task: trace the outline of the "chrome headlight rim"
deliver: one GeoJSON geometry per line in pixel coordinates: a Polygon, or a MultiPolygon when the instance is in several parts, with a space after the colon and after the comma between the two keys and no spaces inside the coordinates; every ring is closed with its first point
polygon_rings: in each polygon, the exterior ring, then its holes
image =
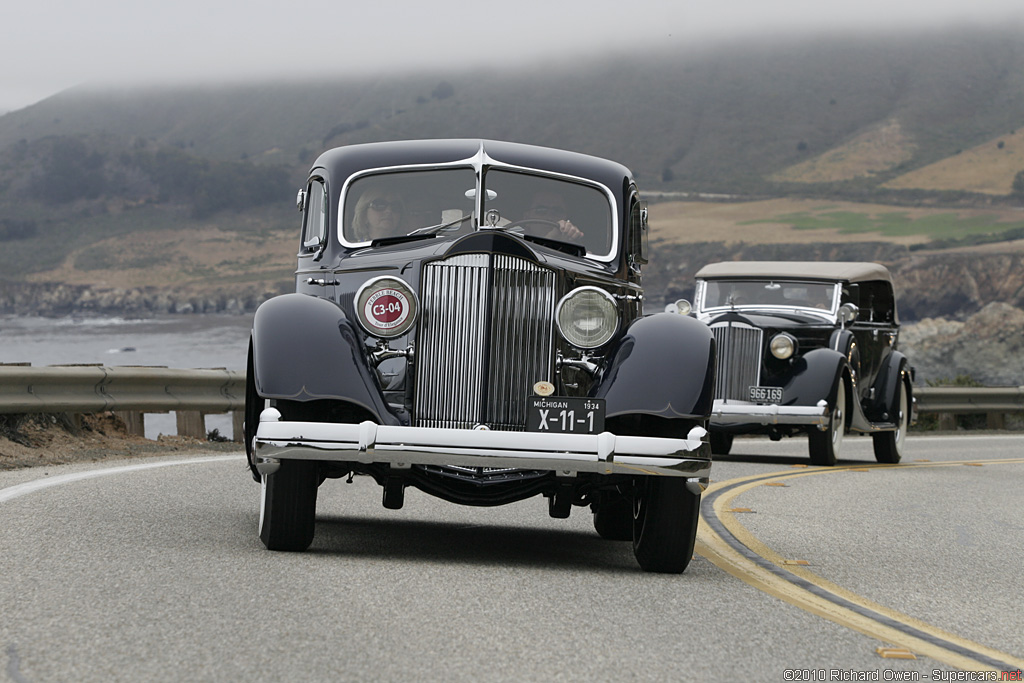
{"type": "Polygon", "coordinates": [[[773,357],[783,361],[791,358],[796,354],[797,348],[797,339],[788,333],[782,332],[773,336],[769,343],[769,349],[773,357]]]}
{"type": "Polygon", "coordinates": [[[590,350],[598,348],[608,343],[615,335],[621,323],[617,303],[614,297],[602,288],[590,285],[574,288],[561,298],[555,308],[555,324],[562,337],[570,344],[579,349],[590,350]],[[601,306],[608,306],[605,310],[606,318],[613,322],[602,331],[600,336],[589,339],[582,338],[565,329],[562,320],[562,313],[565,306],[577,297],[590,295],[595,293],[601,306]]]}
{"type": "Polygon", "coordinates": [[[409,332],[417,320],[419,312],[419,302],[415,290],[404,280],[391,276],[378,276],[367,281],[357,290],[353,301],[357,320],[362,328],[371,336],[384,339],[399,337],[409,332]],[[383,310],[375,312],[374,306],[384,306],[383,310]]]}

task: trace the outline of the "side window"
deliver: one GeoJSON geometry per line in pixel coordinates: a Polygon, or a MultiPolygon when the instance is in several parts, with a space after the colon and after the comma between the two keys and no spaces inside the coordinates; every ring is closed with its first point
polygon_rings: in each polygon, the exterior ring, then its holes
{"type": "Polygon", "coordinates": [[[864,283],[862,297],[867,299],[865,303],[870,310],[870,321],[875,323],[890,322],[894,320],[895,305],[893,292],[889,283],[882,281],[875,281],[864,283]]]}
{"type": "Polygon", "coordinates": [[[637,201],[634,196],[631,208],[630,221],[630,242],[631,252],[635,261],[641,264],[647,264],[649,259],[648,250],[648,206],[646,201],[637,201]]]}
{"type": "Polygon", "coordinates": [[[309,250],[318,248],[323,241],[326,233],[326,190],[324,184],[318,180],[312,180],[307,193],[307,202],[304,217],[302,244],[303,248],[309,250]]]}

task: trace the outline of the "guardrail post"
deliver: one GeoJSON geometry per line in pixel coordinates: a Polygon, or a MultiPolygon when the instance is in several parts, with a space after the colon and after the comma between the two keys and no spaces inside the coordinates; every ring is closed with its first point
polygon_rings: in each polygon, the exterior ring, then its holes
{"type": "Polygon", "coordinates": [[[199,411],[183,410],[177,410],[176,415],[177,435],[205,440],[207,436],[205,428],[205,414],[199,411]]]}
{"type": "Polygon", "coordinates": [[[232,412],[232,441],[238,443],[244,443],[244,410],[236,410],[232,412]]]}
{"type": "Polygon", "coordinates": [[[988,429],[993,429],[1000,430],[1005,429],[1005,414],[1001,412],[988,412],[986,415],[986,425],[988,429]]]}
{"type": "Polygon", "coordinates": [[[128,433],[132,435],[145,437],[145,428],[144,413],[137,411],[115,411],[114,414],[124,422],[128,433]]]}
{"type": "Polygon", "coordinates": [[[945,431],[952,431],[957,429],[957,423],[956,414],[952,413],[938,413],[938,429],[945,431]]]}

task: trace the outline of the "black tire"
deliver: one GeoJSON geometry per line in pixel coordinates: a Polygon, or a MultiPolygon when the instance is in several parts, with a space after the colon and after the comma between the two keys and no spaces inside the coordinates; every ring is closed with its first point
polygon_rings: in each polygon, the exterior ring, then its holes
{"type": "Polygon", "coordinates": [[[243,439],[248,462],[253,477],[256,482],[261,482],[261,476],[256,468],[253,447],[253,440],[256,434],[260,415],[266,404],[265,399],[259,395],[256,389],[253,357],[252,342],[250,341],[247,364],[243,426],[243,439]]]}
{"type": "Polygon", "coordinates": [[[810,428],[808,446],[811,463],[817,466],[834,466],[840,454],[845,430],[847,391],[847,383],[845,375],[841,375],[836,390],[836,400],[831,411],[829,423],[825,431],[820,430],[816,427],[810,428]]]}
{"type": "Polygon", "coordinates": [[[872,434],[873,446],[876,459],[879,463],[895,464],[900,462],[910,419],[909,394],[904,381],[900,381],[895,404],[895,413],[897,428],[892,431],[881,432],[872,434]]]}
{"type": "Polygon", "coordinates": [[[315,512],[319,475],[315,461],[282,460],[279,468],[274,474],[262,476],[259,534],[261,540],[269,550],[304,552],[312,543],[315,527],[315,512]]]}
{"type": "Polygon", "coordinates": [[[669,477],[646,476],[639,477],[633,507],[633,543],[634,555],[644,571],[663,573],[681,573],[686,569],[693,555],[699,517],[700,495],[691,493],[683,478],[669,477]]]}
{"type": "Polygon", "coordinates": [[[716,455],[728,455],[733,444],[734,435],[730,433],[712,430],[710,432],[710,444],[712,453],[716,455]]]}
{"type": "Polygon", "coordinates": [[[601,491],[598,495],[598,502],[594,505],[593,514],[593,521],[595,529],[603,539],[616,541],[630,541],[633,537],[633,506],[631,500],[615,491],[601,491]]]}

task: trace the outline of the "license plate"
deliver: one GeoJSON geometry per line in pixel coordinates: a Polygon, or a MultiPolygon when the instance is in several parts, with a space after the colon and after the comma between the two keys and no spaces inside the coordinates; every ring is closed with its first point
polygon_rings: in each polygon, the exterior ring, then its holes
{"type": "Polygon", "coordinates": [[[772,403],[776,404],[781,403],[783,396],[783,389],[779,387],[751,386],[749,388],[749,401],[759,403],[772,403]]]}
{"type": "Polygon", "coordinates": [[[593,434],[604,432],[605,403],[604,399],[568,397],[543,397],[529,396],[528,401],[527,430],[535,432],[593,434]]]}

